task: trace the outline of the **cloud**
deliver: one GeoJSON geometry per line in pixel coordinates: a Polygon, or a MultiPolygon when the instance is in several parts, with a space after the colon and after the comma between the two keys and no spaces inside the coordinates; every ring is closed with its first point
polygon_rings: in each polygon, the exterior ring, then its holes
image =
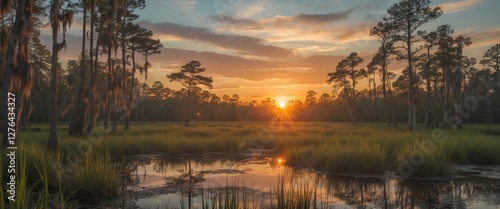
{"type": "Polygon", "coordinates": [[[470,7],[474,5],[478,4],[482,1],[480,0],[460,0],[462,1],[455,2],[451,2],[445,3],[438,5],[443,11],[446,14],[458,12],[465,10],[470,7]]]}
{"type": "Polygon", "coordinates": [[[207,43],[222,48],[235,50],[236,52],[244,55],[249,54],[262,57],[279,58],[287,57],[293,55],[292,51],[280,47],[264,44],[265,41],[261,39],[252,37],[239,35],[217,34],[206,28],[202,28],[186,26],[173,23],[164,22],[162,23],[154,23],[147,21],[142,21],[138,23],[143,27],[150,29],[156,34],[161,35],[171,35],[183,39],[207,43]]]}
{"type": "MultiPolygon", "coordinates": [[[[178,71],[182,65],[190,61],[195,60],[199,61],[207,69],[206,73],[215,78],[220,77],[242,79],[250,81],[263,81],[271,79],[277,79],[272,84],[297,84],[320,83],[324,82],[329,71],[333,70],[335,66],[344,56],[333,56],[329,55],[302,57],[294,57],[283,61],[277,60],[267,61],[252,59],[247,59],[241,57],[211,52],[200,52],[171,48],[163,48],[161,54],[153,56],[150,60],[153,64],[153,68],[160,66],[161,70],[154,70],[158,73],[164,72],[163,78],[168,73],[178,71]]],[[[231,86],[236,87],[238,83],[233,83],[231,86]]]]}
{"type": "MultiPolygon", "coordinates": [[[[323,14],[307,14],[303,13],[289,16],[277,15],[271,17],[258,19],[242,18],[237,16],[223,15],[219,15],[208,17],[217,24],[213,27],[218,31],[239,34],[245,34],[249,36],[265,37],[267,41],[279,46],[287,46],[286,42],[292,42],[318,40],[324,42],[335,43],[335,46],[329,47],[331,49],[335,48],[344,43],[361,40],[372,40],[369,36],[369,31],[374,24],[372,20],[365,20],[357,22],[348,21],[348,19],[357,9],[351,9],[343,11],[323,14]]],[[[321,45],[314,45],[318,48],[326,48],[323,44],[321,45]]],[[[296,49],[294,52],[301,51],[296,49]]]]}
{"type": "Polygon", "coordinates": [[[223,24],[234,27],[240,27],[244,29],[255,29],[253,30],[263,29],[278,25],[299,24],[325,24],[337,22],[346,18],[353,13],[353,9],[348,10],[339,12],[323,14],[301,14],[290,16],[284,16],[278,15],[270,18],[266,18],[258,20],[253,20],[249,18],[242,18],[230,15],[225,14],[221,15],[216,15],[210,16],[210,19],[218,23],[223,24]]]}
{"type": "Polygon", "coordinates": [[[496,44],[500,44],[500,26],[495,26],[497,27],[492,27],[484,29],[485,28],[478,27],[474,27],[463,29],[460,31],[455,33],[455,34],[460,35],[471,37],[472,43],[471,48],[479,48],[490,47],[496,44]]]}
{"type": "Polygon", "coordinates": [[[258,22],[248,18],[237,18],[230,15],[213,15],[209,17],[209,18],[214,21],[235,27],[240,27],[248,29],[256,30],[259,29],[263,29],[263,28],[258,22]]]}
{"type": "Polygon", "coordinates": [[[335,13],[321,14],[301,14],[297,15],[292,18],[294,20],[301,21],[307,23],[317,24],[322,23],[327,23],[334,22],[342,20],[346,18],[351,14],[353,10],[352,9],[344,11],[335,13]]]}
{"type": "MultiPolygon", "coordinates": [[[[269,2],[266,0],[256,0],[245,2],[247,1],[239,0],[235,1],[233,0],[229,0],[231,1],[227,1],[231,6],[234,10],[230,13],[226,13],[229,14],[238,15],[238,16],[247,18],[252,17],[258,16],[261,12],[265,11],[269,6],[269,2]]],[[[222,14],[224,13],[220,13],[218,14],[222,14]]]]}
{"type": "Polygon", "coordinates": [[[175,0],[175,5],[182,10],[188,12],[188,11],[192,11],[195,7],[197,2],[195,1],[197,0],[175,0]]]}

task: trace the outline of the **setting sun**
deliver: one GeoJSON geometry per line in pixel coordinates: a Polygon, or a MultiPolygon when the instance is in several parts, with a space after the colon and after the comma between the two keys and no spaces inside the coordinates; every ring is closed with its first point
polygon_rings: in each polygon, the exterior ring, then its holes
{"type": "Polygon", "coordinates": [[[286,107],[289,100],[287,97],[281,96],[277,96],[279,97],[275,97],[276,105],[278,107],[282,109],[284,109],[286,107]]]}
{"type": "Polygon", "coordinates": [[[280,108],[285,108],[286,106],[287,101],[280,101],[279,100],[278,105],[280,108]]]}

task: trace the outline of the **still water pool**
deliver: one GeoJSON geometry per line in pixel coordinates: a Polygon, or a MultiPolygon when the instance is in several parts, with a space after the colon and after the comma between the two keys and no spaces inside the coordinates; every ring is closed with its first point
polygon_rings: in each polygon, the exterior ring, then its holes
{"type": "Polygon", "coordinates": [[[430,179],[404,179],[392,172],[388,171],[380,175],[361,176],[357,175],[338,175],[325,173],[319,170],[285,167],[285,160],[271,154],[261,153],[244,155],[212,155],[194,156],[190,155],[178,156],[163,156],[159,155],[133,156],[127,158],[127,184],[123,185],[121,197],[112,204],[121,208],[196,208],[211,207],[214,203],[218,205],[236,205],[240,208],[276,208],[278,204],[301,202],[316,208],[480,208],[500,208],[500,166],[455,166],[455,175],[450,178],[430,179]]]}

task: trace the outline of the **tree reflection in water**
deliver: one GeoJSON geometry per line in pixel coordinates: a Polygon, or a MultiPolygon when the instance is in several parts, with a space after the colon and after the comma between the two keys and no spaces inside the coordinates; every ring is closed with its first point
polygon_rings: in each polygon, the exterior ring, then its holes
{"type": "Polygon", "coordinates": [[[143,202],[156,195],[168,194],[178,200],[170,200],[171,206],[189,208],[194,205],[199,206],[202,198],[208,199],[218,195],[224,196],[227,189],[231,190],[231,194],[238,194],[241,198],[246,197],[249,204],[260,206],[270,205],[271,194],[278,183],[278,175],[286,173],[293,176],[293,181],[290,185],[301,185],[296,182],[305,182],[310,181],[309,185],[314,185],[314,193],[319,206],[355,208],[481,208],[485,206],[493,208],[500,206],[500,182],[492,179],[470,176],[455,177],[451,179],[431,180],[406,180],[393,175],[387,175],[373,176],[369,178],[352,176],[350,177],[320,173],[309,170],[288,168],[279,164],[279,158],[270,157],[262,158],[227,156],[218,158],[213,157],[154,158],[135,160],[128,165],[127,169],[133,171],[131,177],[140,178],[140,183],[146,183],[156,176],[161,184],[148,184],[153,186],[143,190],[155,191],[144,195],[143,202]],[[269,180],[260,183],[257,189],[253,183],[264,178],[269,180]]]}
{"type": "Polygon", "coordinates": [[[467,203],[479,201],[486,205],[498,206],[500,200],[499,189],[500,183],[490,179],[482,182],[478,181],[471,182],[470,179],[465,179],[436,181],[393,179],[384,179],[364,178],[342,177],[331,175],[325,175],[328,184],[327,189],[328,194],[339,199],[348,205],[357,207],[396,208],[468,208],[467,203]]]}

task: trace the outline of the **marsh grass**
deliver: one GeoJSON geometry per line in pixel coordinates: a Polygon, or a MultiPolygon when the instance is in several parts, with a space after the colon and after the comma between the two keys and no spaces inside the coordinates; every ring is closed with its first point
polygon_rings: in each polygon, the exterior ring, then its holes
{"type": "MultiPolygon", "coordinates": [[[[222,188],[216,188],[211,191],[210,192],[210,188],[201,190],[201,208],[204,209],[254,209],[258,208],[254,202],[249,201],[247,191],[246,189],[242,189],[237,186],[230,186],[226,178],[226,186],[222,188]]],[[[233,185],[238,185],[238,181],[234,181],[233,185]]]]}
{"type": "Polygon", "coordinates": [[[370,174],[376,174],[383,173],[385,168],[386,156],[386,152],[380,145],[374,144],[363,143],[356,145],[356,144],[336,146],[331,146],[320,152],[324,155],[323,159],[326,159],[326,169],[331,172],[336,173],[347,173],[370,174]]]}
{"type": "Polygon", "coordinates": [[[162,201],[162,203],[158,205],[157,209],[170,209],[170,206],[169,201],[162,201]]]}
{"type": "Polygon", "coordinates": [[[310,209],[323,208],[318,200],[317,187],[318,183],[316,179],[312,184],[310,179],[305,179],[302,177],[298,179],[293,176],[294,175],[284,174],[279,176],[277,183],[271,193],[271,208],[276,209],[310,209]]]}
{"type": "Polygon", "coordinates": [[[450,160],[454,163],[461,164],[476,164],[487,165],[500,164],[500,155],[498,154],[500,146],[500,142],[499,138],[495,136],[486,135],[477,135],[469,138],[461,137],[456,137],[456,139],[445,142],[444,149],[446,153],[449,153],[450,160]]]}
{"type": "MultiPolygon", "coordinates": [[[[15,201],[8,201],[9,208],[14,209],[22,209],[26,208],[41,209],[50,208],[50,197],[48,181],[48,176],[46,168],[42,168],[43,166],[41,164],[41,170],[39,170],[39,175],[37,175],[38,181],[31,183],[31,178],[30,174],[27,170],[30,162],[28,160],[27,153],[25,150],[19,149],[16,158],[16,190],[15,188],[16,194],[15,201]]],[[[3,191],[0,194],[2,206],[1,208],[5,208],[7,204],[5,203],[3,191]]],[[[2,177],[2,186],[5,183],[2,177]]]]}
{"type": "MultiPolygon", "coordinates": [[[[334,173],[353,173],[372,174],[381,173],[385,170],[396,168],[399,162],[397,156],[411,153],[416,140],[431,138],[432,130],[419,126],[418,131],[410,133],[402,126],[396,129],[387,128],[384,123],[368,124],[362,123],[357,127],[342,123],[294,123],[282,125],[273,123],[247,123],[243,122],[227,123],[223,122],[213,123],[199,122],[188,128],[176,123],[134,124],[130,131],[120,131],[114,135],[106,135],[93,147],[93,151],[101,153],[109,151],[111,160],[105,159],[94,163],[108,164],[124,156],[144,154],[164,154],[168,155],[214,153],[240,153],[242,145],[246,146],[255,142],[261,143],[257,148],[272,149],[278,155],[284,156],[285,162],[289,165],[320,168],[334,173]]],[[[466,125],[466,130],[444,130],[446,140],[442,143],[436,143],[436,153],[428,157],[428,161],[418,168],[416,175],[428,176],[449,175],[447,169],[441,170],[435,168],[447,168],[452,164],[500,164],[500,155],[497,154],[500,149],[500,141],[495,134],[500,129],[498,125],[485,126],[481,125],[466,125]]],[[[43,161],[54,160],[53,156],[44,155],[44,148],[48,129],[44,126],[40,126],[41,132],[24,131],[20,133],[20,137],[30,149],[28,156],[28,169],[31,183],[37,180],[39,175],[34,165],[38,165],[43,161]]],[[[65,153],[68,148],[76,150],[78,143],[87,139],[70,137],[66,133],[67,127],[60,126],[60,148],[59,153],[65,153]]],[[[53,183],[56,175],[48,170],[49,186],[55,187],[53,183]]],[[[97,172],[84,167],[79,172],[97,172]]],[[[96,174],[105,176],[109,174],[96,174]]]]}
{"type": "Polygon", "coordinates": [[[35,185],[41,185],[41,187],[39,190],[39,194],[36,201],[35,208],[39,207],[42,208],[47,208],[49,207],[50,199],[50,190],[49,192],[50,184],[49,186],[50,181],[49,180],[48,167],[45,163],[45,161],[40,165],[35,165],[39,178],[38,183],[37,181],[35,185]]]}
{"type": "Polygon", "coordinates": [[[97,153],[88,155],[84,157],[83,162],[80,166],[75,167],[67,177],[65,188],[67,193],[84,200],[86,200],[98,197],[110,197],[116,195],[118,190],[119,178],[120,169],[115,166],[111,160],[110,152],[105,152],[103,153],[97,153]]]}
{"type": "Polygon", "coordinates": [[[21,152],[21,155],[18,155],[16,164],[17,164],[16,173],[16,198],[14,202],[10,201],[11,208],[16,208],[21,209],[30,207],[29,206],[31,189],[28,184],[28,174],[29,173],[25,172],[27,167],[26,168],[27,163],[25,158],[26,154],[25,152],[21,152]]]}
{"type": "MultiPolygon", "coordinates": [[[[85,189],[89,188],[93,191],[89,193],[100,195],[103,191],[112,195],[116,194],[116,190],[119,176],[119,170],[112,165],[109,155],[92,155],[86,159],[84,163],[89,166],[78,166],[72,169],[67,176],[61,170],[57,171],[50,165],[54,162],[63,163],[61,152],[51,153],[46,152],[40,147],[35,144],[23,144],[18,147],[18,152],[16,158],[16,201],[5,201],[6,195],[3,187],[0,193],[1,202],[1,208],[5,208],[5,205],[9,205],[9,208],[32,208],[36,209],[55,208],[71,208],[74,202],[69,201],[71,196],[75,197],[75,188],[83,188],[80,194],[85,196],[85,189]],[[84,180],[77,177],[84,175],[94,177],[84,180]],[[115,185],[116,189],[110,189],[115,185]],[[109,192],[114,190],[114,193],[109,192]]],[[[3,168],[8,159],[2,158],[1,163],[2,167],[0,176],[2,185],[6,185],[6,172],[3,168]]],[[[2,156],[7,155],[2,151],[2,156]]]]}
{"type": "MultiPolygon", "coordinates": [[[[201,209],[253,209],[260,208],[283,209],[314,209],[327,208],[326,202],[320,202],[323,201],[329,201],[326,199],[318,200],[318,178],[315,182],[311,183],[310,179],[307,179],[303,176],[294,176],[289,173],[283,173],[285,174],[279,175],[277,183],[269,193],[269,200],[262,198],[259,203],[253,199],[249,201],[249,196],[246,189],[243,189],[239,187],[231,187],[227,186],[221,190],[216,189],[211,192],[205,192],[209,189],[202,190],[201,195],[201,209]]],[[[181,208],[184,208],[184,200],[181,198],[181,208]]]]}
{"type": "MultiPolygon", "coordinates": [[[[5,206],[5,201],[4,190],[6,190],[4,180],[4,165],[3,160],[0,160],[0,194],[0,209],[5,209],[6,205],[5,206]]],[[[0,153],[0,155],[1,153],[3,157],[5,153],[4,154],[1,150],[0,153]]]]}
{"type": "Polygon", "coordinates": [[[294,147],[287,151],[285,155],[288,163],[294,165],[311,165],[317,168],[322,168],[333,173],[347,173],[370,174],[376,174],[384,172],[386,160],[386,151],[381,146],[376,144],[361,143],[359,144],[327,144],[317,147],[312,147],[308,146],[304,147],[294,147]]]}
{"type": "Polygon", "coordinates": [[[400,149],[400,155],[409,161],[413,161],[414,172],[411,172],[410,177],[447,177],[451,176],[453,170],[451,166],[449,155],[442,147],[437,147],[435,151],[429,152],[421,152],[418,148],[414,146],[407,145],[400,149]],[[420,154],[414,154],[418,152],[420,154]]]}

